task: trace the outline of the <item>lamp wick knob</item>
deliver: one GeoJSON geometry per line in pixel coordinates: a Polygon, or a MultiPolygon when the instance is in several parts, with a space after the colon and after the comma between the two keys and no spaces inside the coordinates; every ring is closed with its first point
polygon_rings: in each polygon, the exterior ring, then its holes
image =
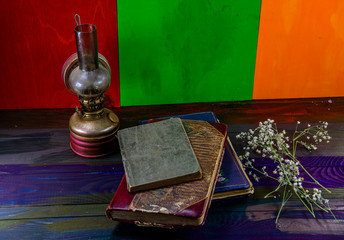
{"type": "Polygon", "coordinates": [[[77,14],[75,14],[74,19],[76,23],[76,25],[81,25],[81,19],[79,15],[77,14]]]}

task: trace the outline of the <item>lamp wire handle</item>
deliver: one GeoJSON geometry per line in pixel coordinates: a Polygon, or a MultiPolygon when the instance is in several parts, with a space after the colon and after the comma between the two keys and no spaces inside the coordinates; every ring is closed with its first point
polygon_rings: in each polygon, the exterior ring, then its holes
{"type": "Polygon", "coordinates": [[[74,18],[77,25],[81,25],[81,19],[79,15],[77,14],[75,14],[74,18]]]}

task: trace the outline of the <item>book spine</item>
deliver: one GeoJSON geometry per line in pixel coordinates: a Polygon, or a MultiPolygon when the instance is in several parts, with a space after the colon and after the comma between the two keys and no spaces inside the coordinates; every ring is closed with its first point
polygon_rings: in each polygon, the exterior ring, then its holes
{"type": "Polygon", "coordinates": [[[122,158],[123,166],[124,164],[125,175],[127,176],[131,176],[132,174],[131,172],[130,161],[127,160],[127,155],[125,150],[123,149],[125,149],[123,145],[123,140],[119,131],[118,136],[118,140],[121,154],[122,158]]]}
{"type": "Polygon", "coordinates": [[[249,191],[248,195],[253,194],[254,192],[253,184],[252,183],[246,173],[246,172],[243,167],[241,162],[238,157],[234,148],[229,138],[229,136],[227,136],[227,141],[232,152],[233,152],[235,159],[237,162],[239,166],[239,167],[244,175],[249,185],[249,191]]]}

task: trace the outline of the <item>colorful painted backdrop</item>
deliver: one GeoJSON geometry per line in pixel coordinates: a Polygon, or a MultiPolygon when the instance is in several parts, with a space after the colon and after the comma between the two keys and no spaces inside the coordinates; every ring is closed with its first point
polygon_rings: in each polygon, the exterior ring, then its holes
{"type": "Polygon", "coordinates": [[[98,29],[98,40],[99,50],[109,61],[112,71],[112,82],[107,94],[107,105],[118,106],[238,100],[344,96],[344,0],[329,0],[325,5],[323,0],[245,0],[241,1],[227,0],[212,1],[208,0],[177,0],[173,1],[155,0],[102,0],[48,1],[32,0],[26,1],[14,0],[1,3],[0,20],[2,24],[2,32],[0,40],[0,68],[2,69],[0,93],[0,108],[53,108],[74,107],[78,99],[66,90],[60,77],[60,71],[65,60],[76,51],[73,29],[75,25],[73,17],[75,13],[81,14],[82,22],[94,23],[98,29]]]}

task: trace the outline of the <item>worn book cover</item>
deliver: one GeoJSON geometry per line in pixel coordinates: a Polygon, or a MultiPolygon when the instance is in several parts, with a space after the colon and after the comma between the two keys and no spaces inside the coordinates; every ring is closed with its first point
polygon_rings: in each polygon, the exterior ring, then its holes
{"type": "Polygon", "coordinates": [[[227,128],[226,124],[212,123],[201,121],[183,120],[184,126],[192,146],[202,169],[202,179],[152,190],[135,193],[128,193],[126,186],[126,178],[124,176],[113,198],[106,211],[107,216],[113,220],[133,222],[138,225],[168,227],[168,228],[188,226],[199,226],[204,223],[212,197],[224,151],[224,145],[227,138],[227,128]]]}
{"type": "Polygon", "coordinates": [[[180,118],[172,118],[170,119],[150,124],[142,125],[124,129],[118,131],[118,139],[125,172],[128,190],[130,192],[135,192],[184,182],[201,178],[202,175],[200,166],[180,118]]]}
{"type": "MultiPolygon", "coordinates": [[[[214,193],[213,199],[235,198],[239,197],[243,197],[251,194],[255,191],[252,184],[242,167],[240,160],[238,158],[229,138],[228,138],[226,142],[225,150],[221,167],[217,181],[214,193]]],[[[219,122],[217,118],[213,112],[209,111],[205,112],[200,112],[180,115],[161,117],[165,119],[172,117],[177,117],[183,119],[198,120],[202,121],[215,122],[219,122]]],[[[144,124],[148,123],[148,120],[140,120],[139,124],[144,124]]]]}

